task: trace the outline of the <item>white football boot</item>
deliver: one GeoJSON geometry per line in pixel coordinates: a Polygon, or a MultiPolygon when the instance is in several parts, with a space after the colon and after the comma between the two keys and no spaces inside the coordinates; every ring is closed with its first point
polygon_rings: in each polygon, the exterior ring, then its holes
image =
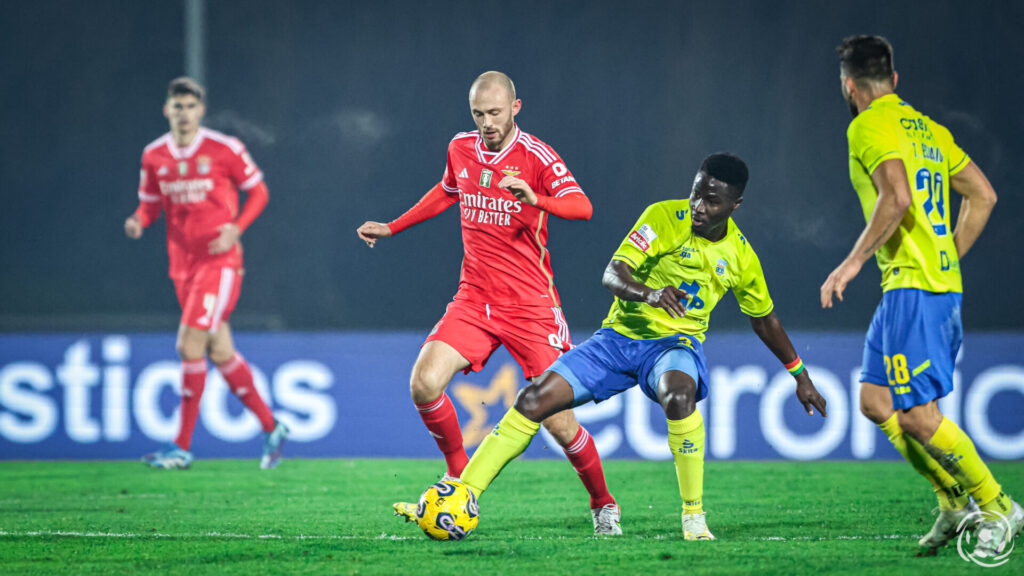
{"type": "Polygon", "coordinates": [[[921,538],[918,543],[921,548],[936,549],[945,545],[959,534],[963,529],[973,529],[978,523],[980,509],[972,499],[967,505],[958,510],[940,510],[931,530],[921,538]],[[967,519],[963,526],[960,524],[967,519]]]}
{"type": "Polygon", "coordinates": [[[689,514],[685,513],[682,514],[682,527],[684,539],[688,541],[707,540],[715,540],[715,538],[708,528],[706,522],[706,512],[689,514]]]}
{"type": "Polygon", "coordinates": [[[622,531],[620,526],[621,514],[619,506],[613,502],[602,507],[591,509],[593,518],[594,532],[595,536],[615,536],[622,535],[622,531]]]}
{"type": "Polygon", "coordinates": [[[991,520],[983,520],[978,526],[975,532],[977,543],[973,551],[973,556],[977,558],[990,558],[1003,554],[1007,547],[1024,526],[1024,510],[1018,503],[1013,502],[1010,512],[1005,518],[995,518],[991,520]]]}

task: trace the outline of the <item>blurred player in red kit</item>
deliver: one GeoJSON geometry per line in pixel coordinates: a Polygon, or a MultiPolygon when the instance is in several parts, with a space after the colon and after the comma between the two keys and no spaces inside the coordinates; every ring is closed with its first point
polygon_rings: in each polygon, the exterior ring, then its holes
{"type": "MultiPolygon", "coordinates": [[[[460,207],[464,256],[458,292],[422,346],[410,378],[411,395],[420,416],[446,458],[447,477],[458,477],[468,461],[456,411],[445,390],[456,372],[480,371],[498,345],[504,345],[522,368],[527,380],[539,376],[572,344],[554,284],[550,256],[546,248],[548,215],[571,220],[588,220],[593,206],[555,150],[519,128],[514,120],[522,105],[508,76],[494,71],[481,74],[471,85],[468,102],[478,130],[456,134],[448,146],[446,167],[442,180],[406,213],[390,223],[367,221],[356,232],[371,248],[379,238],[389,237],[437,215],[457,202],[460,207]]],[[[562,447],[589,493],[595,534],[621,535],[619,507],[606,486],[601,462],[593,439],[569,409],[547,418],[543,424],[562,447]]],[[[409,519],[415,518],[416,504],[396,502],[395,513],[409,519]]]]}
{"type": "Polygon", "coordinates": [[[274,468],[280,463],[282,445],[288,435],[288,428],[276,421],[254,386],[251,370],[243,357],[235,349],[228,320],[240,294],[243,273],[240,237],[267,205],[268,192],[263,175],[239,140],[199,125],[205,113],[205,89],[191,78],[183,77],[171,81],[163,109],[171,130],[145,147],[142,158],[138,209],[124,221],[125,234],[135,240],[164,212],[166,219],[169,271],[182,311],[176,346],[182,363],[181,428],[175,441],[142,459],[154,468],[186,469],[193,460],[190,447],[207,373],[206,357],[213,361],[234,394],[256,415],[265,434],[261,468],[274,468]],[[239,212],[238,189],[249,195],[243,209],[239,212]]]}

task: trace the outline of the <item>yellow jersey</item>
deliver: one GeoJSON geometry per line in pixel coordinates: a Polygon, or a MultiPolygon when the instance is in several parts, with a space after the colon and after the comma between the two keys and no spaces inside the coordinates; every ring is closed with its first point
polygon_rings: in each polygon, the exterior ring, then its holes
{"type": "Polygon", "coordinates": [[[970,159],[955,143],[949,130],[914,109],[895,94],[889,94],[876,99],[852,121],[848,128],[850,178],[861,202],[865,218],[869,219],[879,195],[870,176],[884,160],[900,159],[905,165],[913,200],[897,229],[885,244],[877,250],[875,256],[882,273],[882,292],[900,288],[915,288],[937,293],[963,292],[957,252],[950,223],[949,197],[950,177],[969,165],[970,159]]]}
{"type": "Polygon", "coordinates": [[[686,291],[690,297],[686,302],[687,314],[681,318],[672,318],[667,311],[641,302],[625,301],[616,297],[602,326],[634,339],[654,339],[681,334],[690,335],[703,342],[711,311],[728,290],[733,290],[742,311],[749,316],[760,317],[771,313],[773,306],[758,257],[733,220],[729,218],[725,237],[715,243],[692,232],[688,199],[658,202],[648,207],[614,254],[613,259],[624,262],[632,268],[636,279],[656,289],[671,285],[686,291]]]}

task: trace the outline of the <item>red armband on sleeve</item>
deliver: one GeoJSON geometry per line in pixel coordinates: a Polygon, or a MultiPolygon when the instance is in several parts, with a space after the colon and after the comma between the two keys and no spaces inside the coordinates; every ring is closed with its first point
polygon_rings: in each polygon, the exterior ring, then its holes
{"type": "Polygon", "coordinates": [[[247,198],[243,208],[235,223],[239,229],[240,232],[244,232],[261,213],[267,204],[269,199],[269,192],[265,182],[260,182],[255,186],[247,191],[247,198]]]}
{"type": "Polygon", "coordinates": [[[142,201],[138,206],[134,214],[139,220],[142,227],[145,228],[149,227],[160,215],[162,207],[161,203],[157,202],[148,202],[142,201]]]}
{"type": "Polygon", "coordinates": [[[458,195],[445,192],[440,182],[432,188],[412,207],[399,217],[387,224],[393,235],[413,226],[436,216],[458,201],[458,195]]]}
{"type": "Polygon", "coordinates": [[[538,195],[536,207],[560,218],[571,220],[589,220],[593,212],[592,204],[584,193],[574,192],[562,197],[542,196],[538,195]]]}

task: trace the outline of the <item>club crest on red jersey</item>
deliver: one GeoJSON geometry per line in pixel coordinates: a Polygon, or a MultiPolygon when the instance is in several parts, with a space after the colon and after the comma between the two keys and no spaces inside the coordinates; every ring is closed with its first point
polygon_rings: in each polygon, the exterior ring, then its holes
{"type": "Polygon", "coordinates": [[[508,176],[518,176],[521,172],[518,166],[511,166],[507,165],[500,171],[508,176]]]}
{"type": "Polygon", "coordinates": [[[209,156],[202,155],[197,158],[197,172],[201,175],[205,175],[210,173],[211,167],[211,160],[209,156]]]}

